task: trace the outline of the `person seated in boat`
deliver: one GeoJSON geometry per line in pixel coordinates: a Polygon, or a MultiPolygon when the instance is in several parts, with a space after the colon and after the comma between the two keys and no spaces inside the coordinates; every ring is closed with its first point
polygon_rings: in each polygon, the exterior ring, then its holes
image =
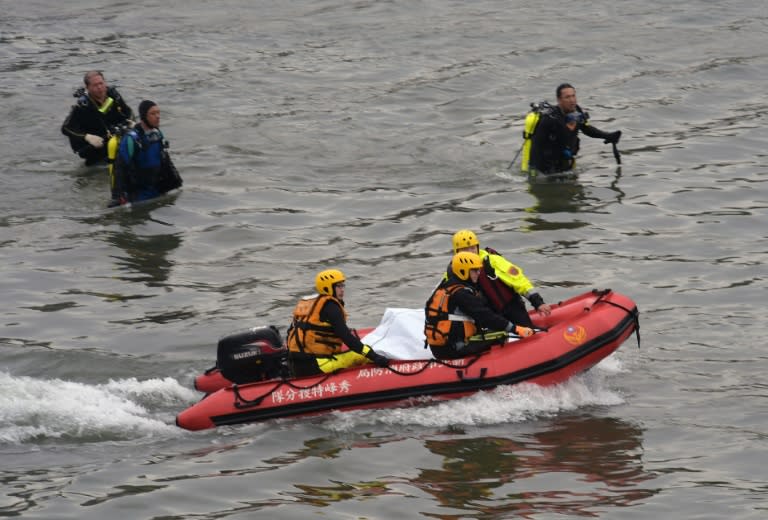
{"type": "Polygon", "coordinates": [[[345,285],[346,277],[339,269],[328,269],[316,274],[315,285],[318,294],[302,298],[295,307],[292,322],[287,332],[287,344],[289,351],[289,360],[296,376],[304,376],[335,372],[342,369],[367,363],[373,363],[380,367],[388,367],[389,359],[373,350],[370,346],[363,344],[347,325],[347,313],[344,306],[345,285]],[[343,352],[342,345],[348,346],[349,350],[343,352]]]}
{"type": "Polygon", "coordinates": [[[618,144],[622,131],[606,132],[602,131],[590,124],[588,114],[582,110],[577,101],[575,88],[570,83],[563,83],[556,88],[557,105],[541,115],[531,137],[530,157],[529,162],[530,168],[545,174],[559,173],[572,170],[575,165],[575,158],[579,150],[580,141],[578,135],[580,130],[589,137],[603,139],[605,143],[618,144]]]}
{"type": "Polygon", "coordinates": [[[116,152],[114,163],[109,167],[112,197],[107,206],[112,207],[123,204],[151,199],[181,186],[183,182],[168,152],[168,143],[160,129],[160,109],[154,101],[144,100],[139,105],[140,122],[120,137],[114,135],[109,142],[110,155],[116,152]]]}
{"type": "Polygon", "coordinates": [[[443,279],[427,301],[425,309],[425,333],[427,344],[436,359],[454,359],[486,351],[496,344],[504,343],[511,332],[523,337],[531,336],[534,332],[531,328],[518,325],[497,313],[488,306],[479,289],[478,282],[484,262],[478,254],[464,251],[454,255],[447,278],[443,279]]]}
{"type": "Polygon", "coordinates": [[[546,316],[551,313],[551,305],[546,303],[540,294],[536,290],[533,284],[525,275],[522,269],[508,260],[492,248],[481,249],[477,235],[471,230],[464,229],[456,232],[452,238],[453,249],[454,255],[460,252],[472,252],[480,255],[483,264],[477,285],[492,309],[514,323],[528,327],[534,327],[527,311],[523,296],[529,301],[536,311],[546,316]]]}
{"type": "Polygon", "coordinates": [[[133,112],[116,89],[107,85],[102,72],[98,71],[88,71],[84,77],[84,88],[79,89],[74,93],[77,100],[63,124],[61,130],[64,135],[68,137],[72,150],[85,160],[85,165],[91,165],[106,161],[107,157],[106,143],[113,127],[126,126],[133,126],[133,112]]]}

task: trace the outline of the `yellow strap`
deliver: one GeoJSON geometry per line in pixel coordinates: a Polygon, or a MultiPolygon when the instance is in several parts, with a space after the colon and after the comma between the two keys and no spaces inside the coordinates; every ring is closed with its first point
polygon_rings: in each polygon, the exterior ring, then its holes
{"type": "Polygon", "coordinates": [[[104,103],[97,109],[103,114],[107,113],[112,106],[115,100],[111,97],[107,97],[104,103]]]}

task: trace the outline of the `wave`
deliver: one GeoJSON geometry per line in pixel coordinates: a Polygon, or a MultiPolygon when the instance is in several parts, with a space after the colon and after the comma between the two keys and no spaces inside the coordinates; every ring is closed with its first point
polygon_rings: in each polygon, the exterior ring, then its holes
{"type": "MultiPolygon", "coordinates": [[[[609,380],[611,376],[627,371],[617,355],[613,354],[586,373],[571,378],[562,384],[551,386],[542,386],[530,383],[502,386],[490,391],[479,392],[465,398],[437,403],[430,406],[419,406],[381,410],[369,410],[346,413],[335,412],[326,427],[339,431],[348,431],[362,424],[376,423],[389,425],[414,426],[433,428],[448,428],[458,426],[481,426],[520,422],[549,416],[587,406],[615,406],[624,402],[624,397],[610,388],[609,380]]],[[[421,403],[414,401],[415,406],[421,403]]]]}
{"type": "Polygon", "coordinates": [[[181,385],[174,378],[152,379],[140,381],[135,378],[112,380],[104,384],[90,384],[54,379],[48,380],[22,376],[18,377],[0,371],[0,443],[16,444],[27,443],[42,443],[55,439],[77,442],[99,442],[129,440],[146,437],[179,435],[180,431],[173,422],[173,415],[181,404],[186,405],[199,399],[199,394],[181,385]]]}
{"type": "MultiPolygon", "coordinates": [[[[0,444],[42,444],[62,441],[72,443],[136,441],[141,439],[174,438],[187,433],[175,426],[175,413],[201,398],[200,393],[182,385],[172,377],[139,380],[135,377],[109,381],[104,384],[92,384],[54,379],[49,380],[23,376],[14,376],[0,371],[0,444]]],[[[336,431],[348,431],[360,426],[375,424],[420,426],[430,428],[461,426],[479,426],[521,422],[591,405],[611,406],[625,402],[621,396],[610,389],[606,379],[625,370],[617,356],[612,355],[588,372],[559,385],[547,387],[527,383],[501,387],[459,399],[447,401],[413,399],[413,407],[332,413],[319,418],[324,428],[336,431]]]]}

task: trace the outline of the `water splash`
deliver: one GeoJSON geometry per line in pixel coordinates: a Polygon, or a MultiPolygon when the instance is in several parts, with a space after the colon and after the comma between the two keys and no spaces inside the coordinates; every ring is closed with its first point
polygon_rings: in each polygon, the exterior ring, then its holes
{"type": "Polygon", "coordinates": [[[611,389],[606,379],[624,370],[622,363],[616,356],[610,356],[590,371],[555,386],[543,386],[527,383],[510,386],[502,386],[490,391],[479,392],[465,398],[437,403],[433,405],[370,411],[336,412],[327,426],[338,431],[348,431],[362,424],[410,425],[434,428],[444,428],[454,426],[477,426],[519,422],[549,416],[583,407],[596,405],[611,406],[624,403],[623,397],[611,389]]]}
{"type": "Polygon", "coordinates": [[[163,410],[196,401],[200,397],[196,392],[182,386],[174,378],[153,379],[140,381],[135,378],[112,380],[105,384],[93,385],[56,379],[47,380],[28,377],[16,377],[0,371],[0,443],[30,443],[45,442],[52,439],[61,439],[73,442],[95,442],[127,440],[159,435],[163,436],[178,435],[179,430],[172,423],[173,412],[163,410]]]}

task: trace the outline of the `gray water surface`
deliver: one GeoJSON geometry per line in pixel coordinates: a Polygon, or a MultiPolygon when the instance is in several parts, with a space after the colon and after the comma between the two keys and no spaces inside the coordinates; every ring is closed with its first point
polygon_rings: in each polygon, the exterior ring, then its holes
{"type": "Polygon", "coordinates": [[[0,2],[0,143],[0,259],[2,304],[0,342],[0,516],[35,519],[408,518],[700,518],[763,519],[766,514],[766,283],[768,191],[767,144],[768,14],[762,1],[528,3],[493,1],[260,1],[108,3],[98,0],[0,2]],[[174,426],[174,415],[199,399],[191,380],[213,362],[219,336],[263,323],[286,327],[296,298],[311,291],[315,272],[327,267],[341,268],[348,276],[347,302],[352,326],[374,326],[386,307],[422,307],[450,257],[450,235],[468,227],[519,264],[551,303],[593,288],[609,287],[635,299],[641,312],[641,349],[633,339],[593,370],[555,389],[521,385],[430,407],[331,414],[190,433],[174,426]],[[162,127],[186,184],[179,194],[127,210],[107,211],[108,185],[103,169],[82,167],[59,130],[84,72],[101,68],[135,110],[142,98],[155,100],[161,107],[162,127]],[[553,98],[562,81],[571,82],[597,128],[623,131],[621,168],[603,141],[583,138],[577,179],[561,183],[532,183],[508,165],[520,146],[523,119],[530,102],[553,98]]]}

